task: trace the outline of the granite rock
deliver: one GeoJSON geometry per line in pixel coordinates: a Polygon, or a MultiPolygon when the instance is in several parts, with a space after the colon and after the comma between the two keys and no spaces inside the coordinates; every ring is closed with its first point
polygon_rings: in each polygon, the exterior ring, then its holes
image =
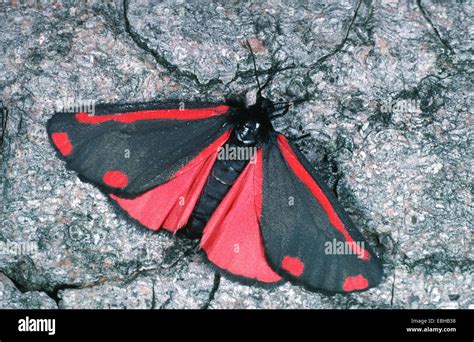
{"type": "Polygon", "coordinates": [[[61,1],[10,1],[0,3],[0,93],[3,116],[8,113],[1,156],[0,307],[5,308],[463,308],[473,307],[472,190],[473,179],[472,118],[472,42],[466,40],[473,23],[472,2],[418,1],[297,1],[275,0],[256,2],[216,1],[61,1]],[[57,159],[46,134],[45,124],[59,104],[69,101],[126,102],[168,99],[217,101],[256,92],[252,60],[244,44],[247,38],[255,51],[259,76],[262,80],[277,71],[265,94],[272,100],[299,100],[288,115],[275,121],[275,127],[290,137],[309,135],[297,141],[300,148],[337,194],[341,202],[380,256],[385,266],[385,277],[380,286],[359,294],[327,296],[287,284],[271,288],[243,285],[218,274],[197,251],[193,242],[179,240],[167,234],[151,232],[123,218],[96,188],[82,182],[57,159]]]}

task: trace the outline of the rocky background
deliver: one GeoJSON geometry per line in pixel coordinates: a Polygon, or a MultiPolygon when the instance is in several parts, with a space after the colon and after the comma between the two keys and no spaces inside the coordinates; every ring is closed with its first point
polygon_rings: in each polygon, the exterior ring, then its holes
{"type": "Polygon", "coordinates": [[[0,88],[2,121],[5,125],[1,159],[0,308],[474,308],[472,229],[473,218],[472,67],[474,6],[471,1],[291,1],[281,0],[244,2],[236,1],[25,1],[16,0],[0,3],[0,88]],[[260,79],[276,68],[280,69],[266,93],[273,100],[307,99],[275,123],[278,129],[292,138],[308,134],[297,143],[336,192],[339,199],[381,257],[385,266],[385,278],[379,287],[359,294],[328,296],[309,292],[288,283],[274,289],[242,285],[217,274],[194,249],[194,243],[178,240],[167,234],[151,232],[126,220],[110,206],[104,195],[92,186],[81,182],[55,155],[46,135],[45,124],[60,101],[128,102],[160,99],[215,100],[255,92],[255,79],[250,54],[243,44],[247,38],[255,51],[260,79]]]}

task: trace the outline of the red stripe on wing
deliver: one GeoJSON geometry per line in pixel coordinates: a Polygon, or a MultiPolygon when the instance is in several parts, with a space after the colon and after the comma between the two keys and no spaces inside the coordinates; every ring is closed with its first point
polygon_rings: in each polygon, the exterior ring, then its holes
{"type": "Polygon", "coordinates": [[[121,198],[112,194],[110,195],[120,206],[124,210],[132,217],[150,229],[157,230],[162,227],[172,232],[176,232],[186,224],[208,178],[220,147],[226,142],[231,132],[228,131],[210,145],[191,161],[174,175],[171,180],[146,192],[139,196],[133,199],[129,199],[121,198]]]}
{"type": "Polygon", "coordinates": [[[106,115],[89,115],[88,113],[84,112],[77,113],[75,117],[78,122],[88,124],[100,124],[105,122],[112,121],[123,123],[130,123],[141,120],[163,119],[186,120],[193,120],[209,118],[215,116],[221,115],[228,111],[229,107],[225,105],[208,108],[182,109],[168,109],[146,110],[139,111],[106,115]]]}
{"type": "Polygon", "coordinates": [[[326,213],[332,226],[342,234],[344,238],[349,244],[355,253],[365,260],[370,259],[370,254],[364,249],[358,246],[349,233],[330,202],[326,195],[304,167],[299,161],[293,150],[286,139],[283,135],[279,135],[277,139],[278,144],[281,151],[288,164],[296,175],[308,188],[317,200],[322,206],[326,213]]]}
{"type": "Polygon", "coordinates": [[[201,246],[207,254],[208,259],[219,267],[235,275],[255,279],[264,282],[276,282],[282,278],[272,270],[266,260],[259,222],[261,211],[262,167],[262,153],[260,148],[257,153],[256,161],[249,163],[220,204],[205,227],[201,241],[201,246]]]}

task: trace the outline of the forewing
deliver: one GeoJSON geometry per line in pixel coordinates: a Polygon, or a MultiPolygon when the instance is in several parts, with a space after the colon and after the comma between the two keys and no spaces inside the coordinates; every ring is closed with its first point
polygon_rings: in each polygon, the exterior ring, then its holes
{"type": "MultiPolygon", "coordinates": [[[[207,147],[224,135],[230,128],[229,118],[232,109],[227,106],[211,104],[187,105],[183,108],[176,104],[149,103],[147,104],[103,105],[97,107],[95,115],[84,113],[57,113],[48,121],[48,133],[53,144],[67,163],[68,167],[77,172],[81,178],[94,184],[105,191],[126,198],[134,197],[171,179],[175,174],[192,160],[197,163],[203,160],[193,160],[207,147]]],[[[208,155],[201,155],[203,159],[208,155]]]]}
{"type": "Polygon", "coordinates": [[[279,274],[294,282],[300,283],[308,288],[330,292],[343,292],[363,290],[378,284],[382,276],[382,267],[376,256],[329,189],[319,177],[306,159],[294,146],[290,145],[284,136],[279,135],[263,146],[263,180],[261,230],[267,259],[272,268],[279,274]]]}

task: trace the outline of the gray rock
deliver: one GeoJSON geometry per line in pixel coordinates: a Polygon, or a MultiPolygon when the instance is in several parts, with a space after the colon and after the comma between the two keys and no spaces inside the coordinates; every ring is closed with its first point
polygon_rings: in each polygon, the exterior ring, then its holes
{"type": "Polygon", "coordinates": [[[21,292],[14,284],[11,280],[2,273],[0,273],[0,309],[57,309],[57,303],[45,293],[38,291],[33,291],[21,292]]]}
{"type": "Polygon", "coordinates": [[[472,75],[471,46],[467,39],[474,9],[471,2],[378,1],[306,2],[275,0],[256,3],[245,2],[132,1],[116,2],[56,2],[53,6],[36,2],[0,3],[0,97],[9,114],[1,158],[1,200],[0,308],[448,308],[473,308],[472,191],[472,75]],[[379,287],[359,294],[327,296],[287,284],[271,288],[242,285],[217,274],[195,250],[194,243],[149,231],[130,222],[112,208],[103,193],[81,181],[58,160],[48,141],[44,126],[60,100],[93,100],[99,102],[126,102],[161,99],[218,100],[256,90],[250,55],[242,43],[248,38],[255,51],[260,78],[265,79],[272,68],[280,69],[266,92],[270,99],[308,99],[276,122],[277,128],[289,136],[311,135],[299,141],[301,149],[336,192],[341,202],[384,261],[386,277],[379,287]]]}

